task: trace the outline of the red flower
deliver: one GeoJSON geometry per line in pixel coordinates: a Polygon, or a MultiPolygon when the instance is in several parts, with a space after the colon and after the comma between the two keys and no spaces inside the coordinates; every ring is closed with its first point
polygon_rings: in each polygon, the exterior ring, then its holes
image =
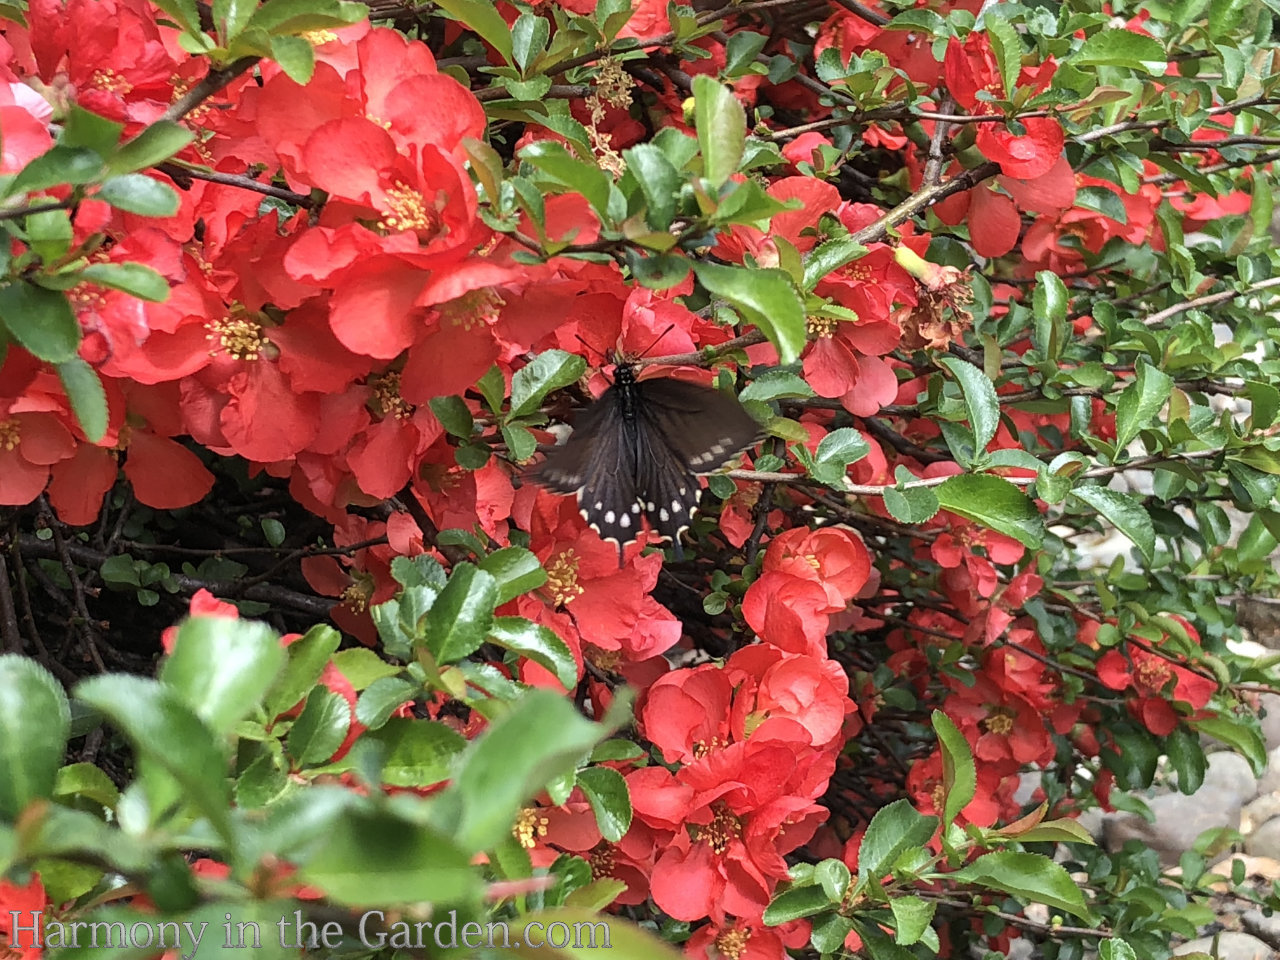
{"type": "Polygon", "coordinates": [[[822,585],[813,579],[801,578],[778,572],[766,572],[749,586],[743,600],[742,613],[749,627],[763,640],[790,652],[807,654],[819,658],[826,658],[826,636],[829,626],[830,601],[822,585]]]}
{"type": "Polygon", "coordinates": [[[862,588],[870,575],[871,563],[869,553],[860,538],[848,528],[832,526],[812,530],[799,526],[780,534],[770,542],[763,564],[763,571],[774,571],[817,582],[824,589],[831,607],[827,613],[839,612],[862,588]]]}
{"type": "Polygon", "coordinates": [[[41,933],[30,930],[33,925],[42,930],[43,912],[49,903],[39,873],[32,873],[30,882],[22,886],[0,879],[0,942],[5,948],[4,957],[8,960],[38,960],[43,954],[41,933]]]}
{"type": "Polygon", "coordinates": [[[1032,179],[1048,173],[1061,156],[1065,141],[1064,131],[1056,119],[1045,117],[1027,117],[1019,121],[1024,129],[1024,133],[1015,133],[1002,124],[994,123],[981,124],[976,137],[976,146],[986,157],[999,163],[1004,174],[1023,180],[1032,179]]]}
{"type": "Polygon", "coordinates": [[[1100,681],[1113,691],[1132,690],[1135,695],[1128,700],[1129,711],[1157,736],[1167,736],[1175,730],[1180,718],[1169,699],[1189,704],[1194,710],[1204,707],[1217,689],[1217,682],[1185,668],[1165,657],[1130,643],[1123,654],[1119,649],[1110,649],[1099,659],[1096,669],[1100,681]]]}

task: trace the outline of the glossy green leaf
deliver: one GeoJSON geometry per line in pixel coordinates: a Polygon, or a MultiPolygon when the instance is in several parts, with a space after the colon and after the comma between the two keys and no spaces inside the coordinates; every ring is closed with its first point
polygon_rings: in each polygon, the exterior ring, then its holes
{"type": "Polygon", "coordinates": [[[570,647],[553,631],[544,625],[534,623],[522,617],[495,617],[490,629],[490,639],[499,646],[532,660],[552,672],[567,690],[573,689],[577,683],[578,669],[570,647]]]}
{"type": "Polygon", "coordinates": [[[0,323],[19,344],[39,359],[52,363],[62,363],[75,358],[80,339],[80,327],[64,293],[49,290],[17,279],[0,287],[0,323]]]}
{"type": "Polygon", "coordinates": [[[459,756],[467,744],[467,740],[454,730],[442,723],[422,719],[396,717],[390,719],[376,731],[362,735],[361,740],[380,744],[384,747],[382,775],[385,785],[409,788],[421,788],[436,785],[448,779],[459,756]]]}
{"type": "MultiPolygon", "coordinates": [[[[5,191],[8,196],[43,190],[64,184],[79,185],[92,182],[101,176],[104,168],[102,156],[91,148],[56,145],[47,151],[32,159],[14,178],[5,191]]],[[[49,197],[40,202],[49,202],[49,197]]]]}
{"type": "Polygon", "coordinates": [[[456,902],[477,891],[481,875],[471,867],[470,860],[451,839],[424,824],[399,817],[389,807],[353,809],[332,822],[319,849],[299,865],[298,879],[321,890],[334,902],[350,906],[380,908],[411,903],[456,902]]]}
{"type": "Polygon", "coordinates": [[[47,670],[33,660],[11,654],[0,655],[0,768],[5,772],[0,778],[0,818],[12,822],[30,801],[51,796],[63,761],[70,730],[70,712],[66,697],[61,686],[47,670]]]}
{"type": "Polygon", "coordinates": [[[168,299],[170,291],[169,283],[161,274],[142,264],[126,262],[124,263],[110,263],[90,264],[79,273],[82,278],[97,285],[120,290],[138,298],[152,302],[163,302],[168,299]]]}
{"type": "Polygon", "coordinates": [[[968,741],[950,718],[943,711],[935,710],[931,717],[932,726],[937,736],[942,757],[944,798],[943,823],[948,825],[954,822],[957,816],[975,796],[977,787],[977,775],[976,766],[968,741]]]}
{"type": "Polygon", "coordinates": [[[1080,887],[1062,866],[1047,857],[1037,854],[1008,851],[1001,851],[987,854],[950,875],[951,880],[1000,891],[1023,901],[1037,902],[1069,913],[1088,923],[1093,921],[1080,887]]]}
{"type": "MultiPolygon", "coordinates": [[[[139,173],[127,173],[106,179],[94,196],[122,211],[150,217],[171,217],[178,211],[179,197],[172,187],[153,178],[139,173]]],[[[101,264],[96,266],[144,266],[139,264],[101,264]]],[[[165,281],[165,297],[169,285],[165,281]]],[[[143,299],[155,299],[150,296],[143,299]]]]}
{"type": "Polygon", "coordinates": [[[177,694],[188,707],[216,733],[227,734],[262,701],[284,664],[286,655],[278,636],[266,623],[220,617],[192,617],[179,626],[173,650],[159,671],[160,680],[177,694]]]}
{"type": "Polygon", "coordinates": [[[1118,27],[1104,29],[1089,37],[1079,49],[1066,60],[1073,66],[1107,66],[1124,67],[1155,77],[1162,76],[1166,71],[1168,57],[1163,46],[1154,38],[1118,27]]]}
{"type": "Polygon", "coordinates": [[[926,930],[930,928],[937,905],[936,901],[926,901],[916,896],[892,897],[890,904],[895,923],[895,942],[903,946],[909,946],[919,942],[926,930]]]}
{"type": "Polygon", "coordinates": [[[299,36],[271,36],[270,41],[271,57],[294,82],[304,85],[310,81],[315,69],[315,55],[313,46],[306,38],[299,36]]]}
{"type": "Polygon", "coordinates": [[[554,778],[571,773],[597,742],[605,738],[622,718],[615,716],[606,725],[588,722],[563,695],[532,689],[504,715],[495,720],[487,732],[470,744],[461,759],[450,787],[435,798],[435,823],[465,850],[474,851],[488,848],[510,830],[520,805],[554,778]]]}
{"type": "Polygon", "coordinates": [[[153,166],[170,158],[191,143],[195,134],[184,125],[169,120],[159,120],[145,128],[133,138],[125,142],[107,161],[107,169],[114,174],[124,174],[153,166]]]}
{"type": "Polygon", "coordinates": [[[952,512],[1011,537],[1030,548],[1037,549],[1043,540],[1044,522],[1034,503],[1016,486],[1003,478],[986,474],[962,474],[951,477],[933,489],[941,508],[952,512]]]}
{"type": "Polygon", "coordinates": [[[700,283],[714,295],[727,301],[739,310],[745,320],[759,328],[777,349],[781,363],[788,364],[797,360],[806,341],[806,322],[803,302],[789,274],[777,268],[750,269],[696,261],[694,269],[700,283]]]}
{"type": "Polygon", "coordinates": [[[980,456],[994,436],[999,426],[999,405],[994,385],[981,369],[956,357],[941,357],[938,362],[950,371],[960,386],[968,420],[973,433],[975,452],[980,456]]]}
{"type": "Polygon", "coordinates": [[[550,392],[567,386],[577,381],[586,371],[586,361],[580,356],[559,350],[549,350],[540,354],[515,373],[512,378],[510,418],[532,415],[550,392]]]}
{"type": "Polygon", "coordinates": [[[57,364],[58,375],[82,430],[90,443],[97,443],[105,436],[108,426],[109,411],[104,387],[96,370],[79,356],[57,364]]]}
{"type": "Polygon", "coordinates": [[[622,775],[612,768],[600,766],[591,766],[578,771],[576,781],[591,805],[598,827],[603,838],[612,843],[618,842],[629,830],[632,818],[632,808],[628,788],[622,775]]]}
{"type": "Polygon", "coordinates": [[[511,31],[496,7],[487,0],[437,0],[437,5],[454,19],[459,21],[486,41],[500,53],[508,63],[514,63],[511,31]]]}
{"type": "Polygon", "coordinates": [[[330,759],[345,739],[350,728],[351,718],[350,706],[345,698],[323,686],[316,686],[308,695],[303,709],[290,730],[287,744],[290,756],[301,766],[314,766],[330,759]]]}
{"type": "Polygon", "coordinates": [[[1116,405],[1116,447],[1123,450],[1163,407],[1168,400],[1173,386],[1173,379],[1165,373],[1140,360],[1137,365],[1135,379],[1121,393],[1116,405]]]}
{"type": "Polygon", "coordinates": [[[666,230],[674,220],[677,200],[684,178],[661,149],[651,143],[640,143],[622,152],[629,173],[633,175],[645,199],[648,215],[647,222],[656,229],[666,230]]]}
{"type": "Polygon", "coordinates": [[[867,247],[845,237],[829,240],[821,243],[805,258],[803,288],[805,292],[811,292],[821,280],[837,269],[864,256],[867,252],[867,247]]]}
{"type": "Polygon", "coordinates": [[[395,710],[411,700],[422,691],[422,685],[398,676],[389,676],[374,680],[358,697],[356,708],[356,720],[370,730],[377,730],[387,722],[395,710]]]}
{"type": "Polygon", "coordinates": [[[284,712],[301,702],[318,681],[321,674],[340,644],[342,636],[333,628],[324,623],[311,628],[308,632],[288,646],[286,650],[286,660],[265,701],[268,714],[274,716],[284,712]]]}
{"type": "Polygon", "coordinates": [[[595,163],[577,158],[558,142],[553,140],[539,140],[521,149],[520,159],[529,164],[555,184],[579,193],[588,200],[597,214],[603,219],[607,219],[610,195],[613,185],[609,175],[595,163]]]}
{"type": "Polygon", "coordinates": [[[515,598],[538,588],[546,582],[547,575],[536,556],[526,548],[513,546],[499,549],[490,554],[479,562],[479,568],[492,576],[497,584],[497,605],[502,605],[515,598]]]}
{"type": "Polygon", "coordinates": [[[1134,543],[1148,564],[1153,561],[1156,543],[1154,526],[1147,511],[1135,497],[1102,486],[1086,485],[1073,488],[1071,495],[1095,510],[1120,532],[1134,543]]]}
{"type": "Polygon", "coordinates": [[[226,781],[227,761],[212,732],[181,698],[179,692],[157,681],[122,675],[103,675],[83,681],[74,689],[75,696],[104,715],[130,742],[136,755],[166,772],[182,788],[185,799],[201,811],[225,838],[230,835],[229,800],[226,781]]]}
{"type": "Polygon", "coordinates": [[[436,599],[427,615],[425,635],[427,649],[441,665],[463,658],[481,646],[488,636],[499,594],[496,577],[464,561],[455,566],[447,584],[436,599]]]}
{"type": "Polygon", "coordinates": [[[746,115],[743,107],[731,90],[704,73],[693,78],[693,89],[695,102],[694,123],[703,158],[703,176],[716,188],[723,186],[738,169],[742,156],[746,138],[746,115]]]}
{"type": "Polygon", "coordinates": [[[776,896],[764,913],[764,922],[769,925],[777,925],[810,916],[832,908],[833,904],[821,886],[803,886],[790,889],[776,896]]]}
{"type": "Polygon", "coordinates": [[[450,435],[464,439],[470,438],[474,432],[474,420],[466,402],[458,395],[443,395],[429,399],[429,405],[432,412],[450,435]]]}
{"type": "Polygon", "coordinates": [[[878,880],[890,871],[894,863],[908,849],[925,845],[933,836],[939,822],[937,817],[921,815],[904,797],[881,808],[875,815],[868,826],[859,851],[859,880],[878,880]]]}

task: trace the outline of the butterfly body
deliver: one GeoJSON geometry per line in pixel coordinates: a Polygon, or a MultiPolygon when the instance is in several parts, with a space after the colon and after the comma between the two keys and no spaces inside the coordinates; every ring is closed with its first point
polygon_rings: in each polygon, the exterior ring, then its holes
{"type": "Polygon", "coordinates": [[[622,547],[638,538],[643,517],[660,539],[672,539],[680,556],[679,535],[688,527],[703,492],[697,476],[714,471],[753,444],[759,435],[758,425],[736,399],[712,388],[671,378],[637,379],[634,365],[621,361],[616,364],[614,383],[580,415],[569,441],[551,451],[532,473],[534,479],[555,493],[576,494],[582,516],[602,537],[622,547]]]}

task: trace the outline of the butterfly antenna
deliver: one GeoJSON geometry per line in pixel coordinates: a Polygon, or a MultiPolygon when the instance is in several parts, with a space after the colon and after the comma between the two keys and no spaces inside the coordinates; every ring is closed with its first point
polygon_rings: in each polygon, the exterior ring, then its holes
{"type": "Polygon", "coordinates": [[[645,350],[638,354],[636,359],[642,358],[650,352],[676,325],[674,322],[666,327],[649,345],[645,350]]]}

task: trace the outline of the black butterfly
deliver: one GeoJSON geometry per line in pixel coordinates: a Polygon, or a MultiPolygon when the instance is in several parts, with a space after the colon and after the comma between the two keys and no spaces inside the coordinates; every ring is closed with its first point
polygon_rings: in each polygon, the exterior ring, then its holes
{"type": "Polygon", "coordinates": [[[670,378],[637,379],[633,363],[616,361],[613,385],[579,416],[568,442],[549,451],[545,461],[531,470],[532,479],[558,494],[576,494],[582,516],[605,539],[616,543],[619,549],[638,538],[642,515],[661,539],[672,539],[677,557],[683,556],[678,536],[688,527],[703,491],[697,477],[714,471],[752,445],[760,435],[759,426],[736,398],[709,387],[670,378]]]}

